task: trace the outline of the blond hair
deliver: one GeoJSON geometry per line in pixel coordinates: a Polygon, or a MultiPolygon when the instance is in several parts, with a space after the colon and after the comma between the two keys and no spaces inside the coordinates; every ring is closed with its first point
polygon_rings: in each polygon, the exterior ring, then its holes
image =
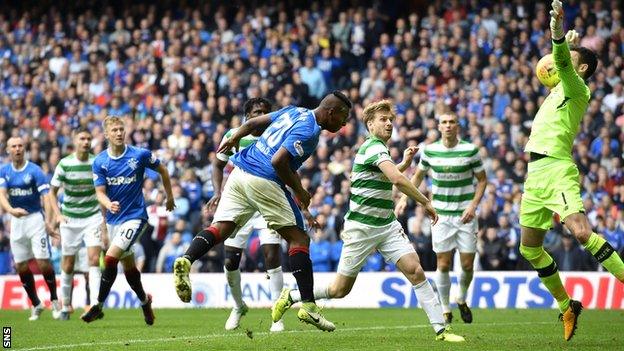
{"type": "Polygon", "coordinates": [[[123,125],[124,123],[121,117],[116,116],[112,115],[110,115],[106,117],[103,122],[103,126],[104,130],[107,130],[108,127],[114,124],[121,124],[123,125]]]}
{"type": "Polygon", "coordinates": [[[368,131],[368,122],[373,120],[376,113],[379,112],[389,112],[396,119],[396,114],[393,103],[389,100],[386,99],[370,104],[366,106],[362,113],[362,119],[368,131]]]}

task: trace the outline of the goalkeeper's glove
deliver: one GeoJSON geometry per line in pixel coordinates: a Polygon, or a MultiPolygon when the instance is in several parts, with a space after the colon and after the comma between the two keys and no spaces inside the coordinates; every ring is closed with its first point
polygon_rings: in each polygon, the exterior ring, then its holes
{"type": "Polygon", "coordinates": [[[551,18],[550,22],[550,26],[552,39],[556,40],[560,40],[564,37],[563,24],[563,10],[561,1],[557,0],[553,0],[551,4],[552,10],[551,8],[550,14],[551,18]]]}

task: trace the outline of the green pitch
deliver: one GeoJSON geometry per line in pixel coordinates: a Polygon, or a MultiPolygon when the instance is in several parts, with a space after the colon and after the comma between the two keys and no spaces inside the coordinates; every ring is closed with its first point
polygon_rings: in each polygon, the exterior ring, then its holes
{"type": "Polygon", "coordinates": [[[230,310],[218,309],[157,309],[155,326],[149,327],[144,324],[140,310],[105,310],[105,318],[87,325],[75,313],[70,321],[52,321],[50,310],[46,310],[39,321],[28,322],[29,311],[0,311],[1,326],[12,326],[12,348],[31,350],[318,350],[471,350],[555,350],[563,349],[604,350],[622,349],[624,342],[624,311],[583,311],[576,336],[568,343],[562,339],[562,329],[555,310],[474,310],[475,323],[468,325],[461,323],[458,311],[453,311],[458,322],[453,324],[454,332],[466,336],[467,343],[459,345],[434,341],[434,334],[422,310],[396,309],[325,309],[325,316],[336,323],[337,330],[331,333],[319,331],[298,321],[294,309],[285,314],[286,332],[275,334],[269,333],[270,313],[268,309],[253,309],[244,317],[238,330],[227,332],[222,328],[230,310]]]}

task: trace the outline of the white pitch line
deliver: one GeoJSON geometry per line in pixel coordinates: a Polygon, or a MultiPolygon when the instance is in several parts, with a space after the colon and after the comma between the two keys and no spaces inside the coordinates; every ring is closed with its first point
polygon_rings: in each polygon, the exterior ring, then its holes
{"type": "MultiPolygon", "coordinates": [[[[240,337],[245,335],[240,333],[220,333],[222,334],[193,335],[151,339],[135,339],[124,341],[112,341],[106,342],[84,343],[56,345],[50,346],[44,346],[22,349],[25,351],[46,350],[69,349],[88,346],[88,347],[103,346],[147,343],[160,342],[170,342],[219,338],[228,337],[240,337]]],[[[336,329],[335,333],[361,331],[383,330],[396,329],[409,329],[430,328],[431,324],[420,324],[422,325],[399,326],[387,326],[361,327],[336,329]]],[[[554,324],[551,322],[509,322],[505,323],[486,323],[466,324],[463,326],[500,326],[521,325],[554,324]]],[[[277,333],[263,332],[253,332],[253,336],[260,336],[303,333],[319,333],[320,331],[316,329],[310,329],[308,330],[290,330],[277,333]]]]}

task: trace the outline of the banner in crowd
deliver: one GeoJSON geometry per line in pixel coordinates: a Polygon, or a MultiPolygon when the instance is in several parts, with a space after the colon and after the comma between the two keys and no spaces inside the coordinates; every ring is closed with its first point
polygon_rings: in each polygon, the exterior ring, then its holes
{"type": "MultiPolygon", "coordinates": [[[[556,304],[553,298],[541,283],[535,272],[482,272],[475,272],[474,279],[467,298],[471,306],[485,308],[555,308],[556,304]]],[[[350,295],[343,299],[319,301],[319,305],[326,307],[345,308],[409,308],[418,306],[417,299],[411,285],[399,272],[360,273],[350,295]]],[[[224,274],[215,273],[191,274],[193,286],[192,302],[186,305],[178,299],[173,286],[173,276],[169,274],[143,274],[142,279],[146,292],[153,294],[153,307],[161,308],[203,307],[207,308],[232,307],[232,299],[224,274]]],[[[596,272],[562,272],[561,275],[566,289],[572,297],[581,301],[586,308],[595,309],[624,309],[624,285],[609,274],[596,272]]],[[[250,307],[271,307],[271,300],[269,282],[266,275],[261,273],[242,274],[243,298],[250,307]]],[[[24,309],[30,307],[29,302],[17,275],[0,276],[1,309],[24,309]]],[[[119,275],[105,304],[106,308],[131,308],[139,306],[139,301],[126,282],[124,275],[119,275]]],[[[74,282],[73,307],[83,307],[86,301],[85,279],[81,276],[76,276],[74,282]]],[[[40,298],[46,301],[49,297],[46,285],[42,278],[38,277],[35,284],[40,298]]],[[[316,273],[314,283],[319,284],[330,282],[336,273],[316,273]]],[[[285,286],[296,287],[294,277],[289,273],[284,273],[285,286]]],[[[452,274],[451,296],[455,296],[458,288],[457,276],[452,274]]]]}

